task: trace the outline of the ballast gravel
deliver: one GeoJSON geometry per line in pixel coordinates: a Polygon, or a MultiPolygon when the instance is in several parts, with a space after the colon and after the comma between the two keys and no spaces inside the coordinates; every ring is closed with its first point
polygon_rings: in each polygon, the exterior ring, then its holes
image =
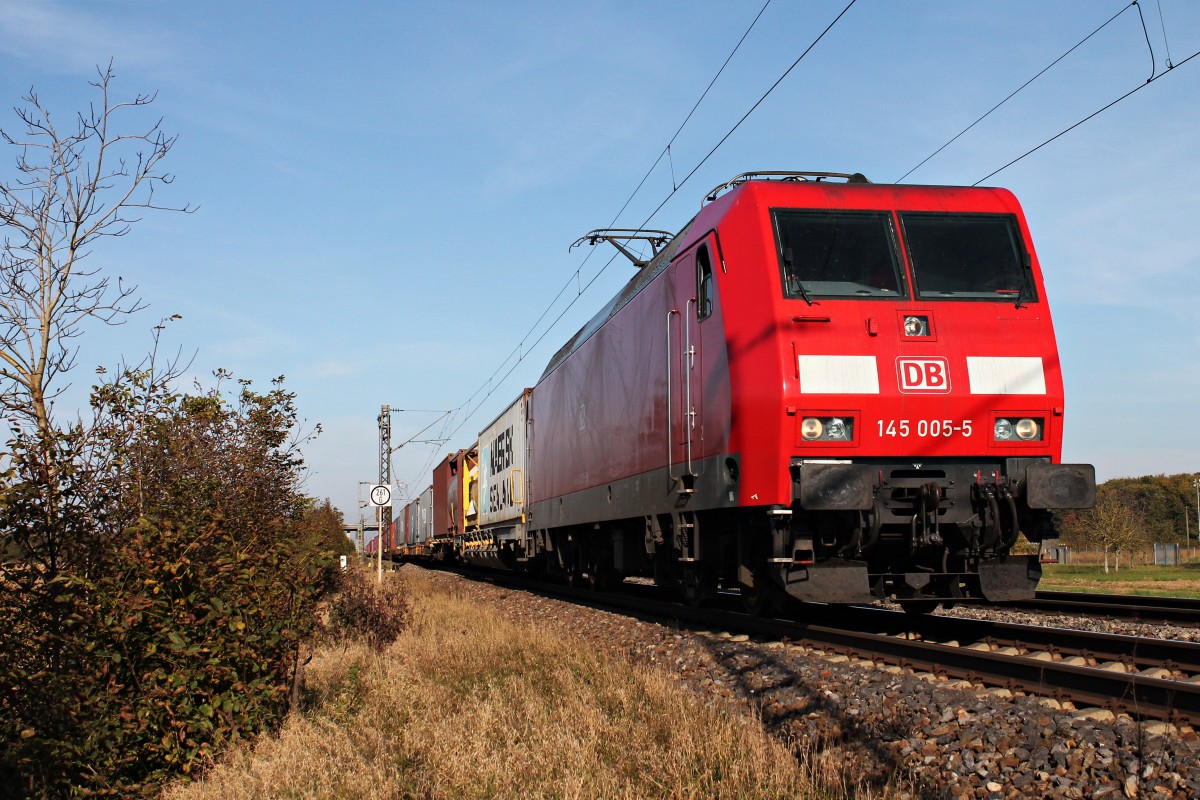
{"type": "MultiPolygon", "coordinates": [[[[679,629],[435,571],[429,576],[518,624],[549,627],[564,636],[582,638],[610,655],[662,670],[703,696],[758,717],[767,730],[793,748],[799,758],[815,758],[835,765],[853,783],[879,789],[888,786],[893,797],[969,798],[1055,797],[1060,798],[1200,798],[1200,735],[1190,727],[1158,722],[1143,722],[1103,709],[1079,709],[1047,698],[1025,697],[1001,688],[988,688],[775,641],[758,641],[742,635],[679,629]]],[[[1162,636],[1176,632],[1142,624],[1037,617],[1045,624],[1162,636]]],[[[1028,622],[1035,614],[972,609],[972,614],[1028,622]]],[[[1189,639],[1195,631],[1180,628],[1189,639]]]]}

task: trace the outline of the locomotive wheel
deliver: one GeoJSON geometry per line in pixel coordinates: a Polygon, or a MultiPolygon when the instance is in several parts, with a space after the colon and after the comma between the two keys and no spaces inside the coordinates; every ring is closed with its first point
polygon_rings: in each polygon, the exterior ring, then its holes
{"type": "Polygon", "coordinates": [[[763,586],[751,587],[743,584],[739,586],[743,609],[749,614],[756,617],[765,615],[772,604],[769,590],[763,586]]]}
{"type": "Polygon", "coordinates": [[[582,582],[582,573],[575,568],[571,568],[566,571],[565,577],[567,585],[572,588],[577,588],[581,586],[582,582]]]}
{"type": "Polygon", "coordinates": [[[661,592],[672,594],[679,592],[682,588],[681,583],[671,569],[666,557],[661,555],[656,555],[653,564],[653,574],[655,583],[661,592]]]}
{"type": "Polygon", "coordinates": [[[742,605],[744,610],[752,616],[778,615],[783,612],[787,597],[770,581],[764,577],[758,577],[754,587],[743,584],[739,584],[742,605]]]}
{"type": "Polygon", "coordinates": [[[624,581],[624,576],[618,571],[612,568],[598,568],[597,575],[598,588],[604,590],[613,590],[619,587],[624,581]]]}
{"type": "Polygon", "coordinates": [[[607,588],[610,583],[609,576],[607,576],[603,570],[591,564],[586,571],[581,573],[581,581],[583,586],[593,591],[598,591],[607,588]]]}
{"type": "Polygon", "coordinates": [[[682,584],[684,598],[688,605],[694,608],[699,608],[708,604],[717,594],[716,580],[710,567],[703,565],[689,565],[684,568],[684,574],[682,584]]]}

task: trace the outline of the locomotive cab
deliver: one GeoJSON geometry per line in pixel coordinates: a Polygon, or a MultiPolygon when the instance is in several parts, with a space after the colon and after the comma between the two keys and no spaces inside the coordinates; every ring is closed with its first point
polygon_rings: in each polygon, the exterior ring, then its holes
{"type": "MultiPolygon", "coordinates": [[[[764,222],[769,285],[778,328],[780,438],[790,444],[788,496],[770,514],[772,579],[794,597],[839,603],[887,596],[904,601],[1031,597],[1041,573],[1037,557],[1010,555],[1020,533],[1034,543],[1053,533],[1051,509],[1088,507],[1094,503],[1095,473],[1089,465],[1060,464],[1063,389],[1052,325],[1036,258],[1022,213],[1011,193],[997,189],[879,186],[851,180],[844,184],[745,181],[725,217],[732,239],[744,240],[742,213],[764,222]]],[[[732,433],[746,455],[770,452],[771,426],[749,425],[732,433]]],[[[774,405],[753,389],[737,359],[730,357],[734,395],[754,405],[774,405]]],[[[752,298],[730,280],[730,303],[752,298]]],[[[740,323],[727,317],[732,352],[740,323]]],[[[772,356],[764,353],[754,366],[761,371],[772,356]]]]}

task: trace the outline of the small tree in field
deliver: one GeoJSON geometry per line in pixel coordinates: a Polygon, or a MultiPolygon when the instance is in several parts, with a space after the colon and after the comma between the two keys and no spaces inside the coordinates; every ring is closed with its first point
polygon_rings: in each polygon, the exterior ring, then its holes
{"type": "Polygon", "coordinates": [[[53,430],[49,404],[61,389],[55,379],[75,366],[76,340],[89,318],[115,325],[142,306],[133,287],[112,279],[86,262],[99,240],[126,235],[145,209],[167,209],[156,201],[155,189],[174,180],[161,166],[177,140],[161,131],[159,119],[133,133],[123,130],[125,117],[153,103],[155,95],[140,94],[127,101],[114,101],[109,94],[114,75],[110,64],[92,84],[100,97],[84,112],[80,112],[63,128],[32,89],[23,99],[25,106],[17,108],[18,128],[0,128],[0,140],[16,149],[15,175],[0,179],[0,227],[3,235],[0,263],[0,401],[11,424],[33,430],[45,441],[53,430]]]}
{"type": "Polygon", "coordinates": [[[1139,514],[1125,503],[1119,494],[1102,487],[1098,493],[1096,505],[1091,509],[1072,513],[1064,519],[1062,527],[1064,540],[1076,546],[1098,545],[1102,548],[1104,556],[1104,571],[1108,574],[1110,551],[1115,557],[1115,568],[1119,571],[1121,554],[1132,550],[1141,541],[1145,524],[1139,514]]]}

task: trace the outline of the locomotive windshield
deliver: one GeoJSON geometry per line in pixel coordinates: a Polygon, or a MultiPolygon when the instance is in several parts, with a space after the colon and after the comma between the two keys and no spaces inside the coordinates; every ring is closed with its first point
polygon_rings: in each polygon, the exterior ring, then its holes
{"type": "Polygon", "coordinates": [[[920,299],[981,299],[1023,302],[1035,299],[1015,218],[1008,215],[901,212],[900,217],[916,283],[915,292],[920,299]]]}
{"type": "Polygon", "coordinates": [[[894,245],[895,236],[890,213],[883,211],[814,211],[778,209],[772,213],[785,296],[808,299],[812,297],[879,297],[896,298],[904,296],[894,245]]]}
{"type": "MultiPolygon", "coordinates": [[[[900,265],[893,216],[889,211],[846,211],[775,209],[772,214],[785,297],[811,300],[815,297],[906,298],[910,293],[900,265]]],[[[1030,277],[1028,256],[1022,244],[1016,218],[1009,214],[902,212],[898,214],[915,284],[912,294],[923,300],[984,300],[1021,303],[1036,300],[1034,285],[1030,277]]]]}

